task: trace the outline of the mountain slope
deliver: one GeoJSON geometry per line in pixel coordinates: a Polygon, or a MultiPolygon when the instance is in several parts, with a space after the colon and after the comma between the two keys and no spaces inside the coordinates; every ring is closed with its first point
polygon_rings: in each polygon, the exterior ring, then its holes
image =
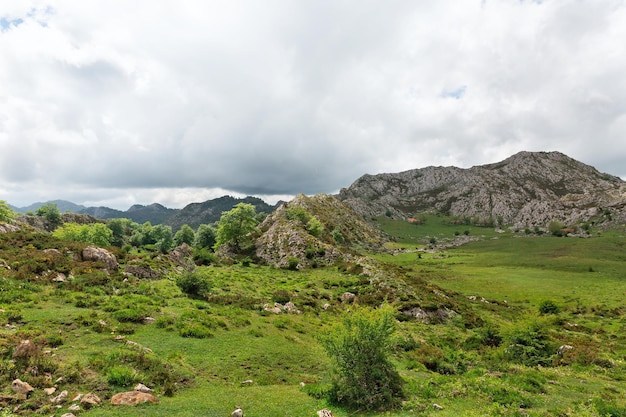
{"type": "Polygon", "coordinates": [[[464,169],[453,167],[430,167],[393,174],[364,175],[347,188],[341,190],[338,197],[361,215],[372,217],[386,214],[401,218],[409,217],[421,212],[434,211],[448,215],[472,218],[485,224],[495,223],[510,224],[520,227],[536,225],[545,226],[553,220],[571,224],[611,213],[614,221],[625,218],[626,194],[626,183],[617,177],[601,173],[594,168],[558,152],[521,152],[501,162],[464,169]]]}

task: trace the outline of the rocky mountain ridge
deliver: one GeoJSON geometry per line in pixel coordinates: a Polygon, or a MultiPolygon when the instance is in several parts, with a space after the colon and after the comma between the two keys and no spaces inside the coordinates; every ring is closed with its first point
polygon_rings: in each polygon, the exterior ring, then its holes
{"type": "Polygon", "coordinates": [[[465,169],[454,167],[429,167],[392,174],[364,175],[347,188],[341,190],[338,197],[359,214],[368,217],[388,215],[397,218],[407,218],[425,212],[434,212],[470,219],[477,223],[523,227],[535,226],[546,227],[551,221],[559,221],[567,225],[590,221],[626,222],[626,182],[617,177],[599,172],[594,168],[558,152],[520,152],[500,162],[465,169]]]}

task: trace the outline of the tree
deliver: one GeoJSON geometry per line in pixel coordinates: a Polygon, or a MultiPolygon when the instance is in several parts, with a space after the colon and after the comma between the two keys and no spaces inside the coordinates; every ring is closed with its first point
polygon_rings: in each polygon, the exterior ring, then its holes
{"type": "Polygon", "coordinates": [[[201,224],[198,228],[196,232],[194,246],[201,248],[213,248],[216,242],[216,229],[208,224],[201,224]]]}
{"type": "Polygon", "coordinates": [[[106,225],[101,223],[80,225],[76,223],[67,223],[58,227],[53,233],[54,236],[64,240],[70,240],[91,243],[100,246],[110,246],[113,233],[106,225]]]}
{"type": "Polygon", "coordinates": [[[335,370],[331,400],[359,410],[371,410],[388,409],[397,406],[404,396],[401,378],[389,358],[391,347],[391,337],[395,330],[394,314],[390,306],[379,309],[359,308],[346,315],[341,326],[336,327],[320,339],[321,343],[334,364],[335,370]]]}
{"type": "Polygon", "coordinates": [[[0,200],[0,222],[4,222],[9,223],[15,218],[15,214],[4,200],[0,200]]]}
{"type": "Polygon", "coordinates": [[[56,204],[52,203],[45,203],[36,210],[36,215],[45,219],[46,223],[46,229],[51,231],[56,229],[62,222],[62,216],[56,204]]]}
{"type": "Polygon", "coordinates": [[[189,225],[185,224],[175,233],[174,238],[174,242],[177,247],[185,243],[189,245],[193,245],[195,238],[195,232],[189,225]]]}
{"type": "Polygon", "coordinates": [[[239,203],[234,208],[229,211],[223,212],[218,224],[215,247],[216,249],[224,245],[232,246],[235,252],[240,252],[245,249],[248,249],[252,244],[251,234],[256,230],[257,222],[255,208],[253,205],[245,203],[239,203]]]}

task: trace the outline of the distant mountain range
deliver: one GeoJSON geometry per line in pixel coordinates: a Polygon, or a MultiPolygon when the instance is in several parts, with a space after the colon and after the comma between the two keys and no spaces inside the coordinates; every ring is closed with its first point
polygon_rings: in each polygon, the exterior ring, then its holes
{"type": "Polygon", "coordinates": [[[274,211],[280,202],[273,206],[256,197],[236,198],[228,195],[218,198],[199,203],[192,203],[181,209],[171,209],[157,203],[146,205],[134,205],[125,211],[118,210],[107,207],[88,207],[63,200],[56,200],[34,203],[25,207],[9,206],[16,212],[21,213],[34,212],[43,205],[47,203],[55,204],[62,213],[69,212],[80,214],[87,214],[100,219],[127,218],[137,223],[165,224],[171,226],[173,230],[178,230],[183,224],[187,224],[196,229],[200,224],[211,224],[219,220],[222,212],[230,210],[238,203],[248,203],[254,205],[258,213],[263,212],[268,214],[274,211]]]}

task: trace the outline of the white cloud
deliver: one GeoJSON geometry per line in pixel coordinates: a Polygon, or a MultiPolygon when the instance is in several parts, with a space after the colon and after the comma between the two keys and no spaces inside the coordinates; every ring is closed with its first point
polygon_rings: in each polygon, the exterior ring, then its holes
{"type": "Polygon", "coordinates": [[[502,0],[418,2],[395,0],[388,2],[302,1],[187,1],[183,2],[34,0],[9,0],[1,9],[0,114],[0,197],[14,204],[60,198],[118,206],[157,201],[177,206],[220,193],[288,196],[297,193],[335,192],[365,173],[393,172],[430,165],[469,166],[498,161],[520,150],[558,150],[615,175],[626,176],[626,79],[626,7],[620,0],[520,2],[502,0]]]}

